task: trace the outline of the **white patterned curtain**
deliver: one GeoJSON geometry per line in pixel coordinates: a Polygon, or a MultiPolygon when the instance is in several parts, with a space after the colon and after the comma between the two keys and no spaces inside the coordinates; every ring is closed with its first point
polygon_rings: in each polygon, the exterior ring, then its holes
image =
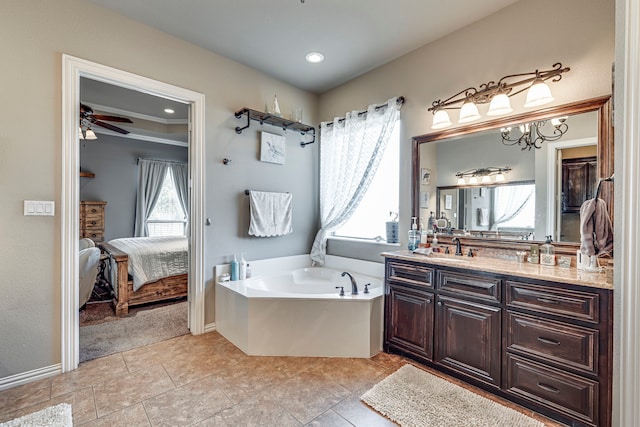
{"type": "Polygon", "coordinates": [[[366,192],[376,172],[390,137],[398,120],[401,106],[395,97],[386,102],[386,107],[380,108],[375,105],[369,106],[366,113],[355,111],[347,113],[344,120],[335,118],[332,125],[324,122],[320,126],[320,229],[317,234],[311,250],[311,260],[317,264],[324,264],[327,238],[332,231],[338,228],[348,220],[356,209],[366,192]]]}
{"type": "Polygon", "coordinates": [[[499,225],[507,222],[513,219],[523,211],[529,202],[534,201],[535,189],[535,185],[523,185],[501,186],[495,187],[494,210],[494,221],[492,226],[492,230],[496,230],[499,225]]]}
{"type": "Polygon", "coordinates": [[[138,164],[139,168],[138,175],[138,183],[135,218],[134,237],[147,237],[149,233],[147,221],[156,204],[159,197],[169,164],[168,162],[143,159],[139,159],[138,164]]]}

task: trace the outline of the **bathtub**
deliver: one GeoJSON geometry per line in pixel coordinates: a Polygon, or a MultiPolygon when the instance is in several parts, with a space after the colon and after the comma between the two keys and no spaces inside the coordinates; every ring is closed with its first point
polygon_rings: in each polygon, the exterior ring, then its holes
{"type": "MultiPolygon", "coordinates": [[[[217,282],[215,288],[216,330],[248,355],[274,356],[349,357],[370,358],[382,350],[383,318],[383,283],[381,277],[361,273],[340,265],[331,268],[294,266],[285,271],[273,268],[273,260],[268,261],[272,271],[245,280],[229,282],[217,282]],[[357,281],[359,294],[351,295],[351,283],[348,277],[341,277],[343,270],[351,273],[357,281]],[[341,297],[336,286],[343,286],[345,295],[341,297]],[[365,284],[369,284],[367,294],[363,293],[365,284]]],[[[224,271],[224,266],[220,266],[216,273],[224,271]]],[[[251,262],[252,271],[257,262],[251,262]]],[[[305,261],[308,265],[308,256],[305,261]]]]}

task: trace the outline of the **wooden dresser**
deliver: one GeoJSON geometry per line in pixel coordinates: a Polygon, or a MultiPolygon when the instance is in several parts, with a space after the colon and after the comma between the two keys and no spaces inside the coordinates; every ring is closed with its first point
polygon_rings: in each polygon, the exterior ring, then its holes
{"type": "Polygon", "coordinates": [[[105,209],[106,201],[81,201],[80,206],[80,238],[89,238],[96,242],[100,242],[104,241],[105,220],[105,209]]]}
{"type": "Polygon", "coordinates": [[[400,354],[447,373],[571,426],[611,426],[612,330],[612,313],[613,291],[604,274],[579,272],[575,268],[564,269],[485,258],[450,257],[449,260],[412,255],[407,251],[386,253],[385,296],[385,351],[400,354]]]}

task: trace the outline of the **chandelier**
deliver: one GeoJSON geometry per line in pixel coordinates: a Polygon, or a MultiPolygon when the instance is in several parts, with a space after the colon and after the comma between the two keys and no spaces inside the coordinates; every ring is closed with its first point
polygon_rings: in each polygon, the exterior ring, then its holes
{"type": "Polygon", "coordinates": [[[462,172],[457,172],[455,175],[458,179],[457,185],[475,185],[480,183],[484,184],[504,182],[505,180],[504,174],[512,170],[508,165],[504,167],[489,167],[472,169],[462,172]]]}
{"type": "Polygon", "coordinates": [[[519,132],[513,132],[512,127],[506,127],[501,129],[502,144],[509,146],[519,145],[522,150],[535,148],[540,150],[541,144],[545,141],[556,141],[562,137],[568,130],[568,126],[566,122],[567,117],[560,117],[549,120],[553,128],[551,134],[545,134],[543,129],[547,122],[546,120],[520,124],[518,127],[519,132]]]}
{"type": "Polygon", "coordinates": [[[549,87],[545,82],[549,81],[556,82],[562,78],[562,74],[569,71],[569,67],[562,67],[562,63],[555,63],[550,70],[536,70],[532,72],[508,75],[500,79],[497,83],[493,81],[481,84],[479,88],[471,87],[465,89],[444,100],[436,100],[428,110],[433,113],[432,129],[444,129],[452,124],[447,110],[454,109],[460,110],[458,123],[468,123],[481,118],[478,108],[478,104],[490,103],[487,116],[497,116],[507,114],[513,111],[509,98],[526,90],[527,94],[524,107],[528,108],[540,106],[549,103],[554,100],[549,87]]]}

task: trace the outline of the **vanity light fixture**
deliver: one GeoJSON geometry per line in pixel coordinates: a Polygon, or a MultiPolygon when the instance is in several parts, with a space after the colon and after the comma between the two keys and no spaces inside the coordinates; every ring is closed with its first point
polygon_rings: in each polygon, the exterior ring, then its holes
{"type": "Polygon", "coordinates": [[[543,129],[547,122],[546,120],[520,124],[517,129],[519,133],[515,135],[512,127],[506,127],[501,129],[502,144],[509,146],[519,145],[522,150],[535,148],[540,149],[544,141],[557,141],[567,132],[568,126],[566,122],[567,116],[550,119],[553,128],[551,134],[545,134],[543,129]]]}
{"type": "Polygon", "coordinates": [[[457,172],[455,177],[458,177],[457,185],[475,185],[479,183],[487,184],[492,182],[492,176],[493,178],[493,182],[504,182],[505,180],[504,174],[512,170],[508,165],[504,167],[491,167],[472,169],[462,172],[457,172]]]}
{"type": "Polygon", "coordinates": [[[562,63],[555,63],[550,70],[536,70],[532,72],[508,75],[502,78],[497,82],[491,81],[481,84],[478,88],[472,87],[463,90],[444,100],[436,100],[428,110],[434,114],[432,129],[442,129],[451,125],[451,121],[446,110],[453,109],[460,110],[458,123],[468,123],[481,118],[478,108],[478,104],[490,103],[489,108],[486,114],[490,116],[495,116],[507,114],[513,111],[509,98],[528,89],[524,107],[529,108],[544,105],[554,100],[546,81],[556,82],[562,79],[562,74],[569,71],[570,67],[562,67],[562,63]]]}

